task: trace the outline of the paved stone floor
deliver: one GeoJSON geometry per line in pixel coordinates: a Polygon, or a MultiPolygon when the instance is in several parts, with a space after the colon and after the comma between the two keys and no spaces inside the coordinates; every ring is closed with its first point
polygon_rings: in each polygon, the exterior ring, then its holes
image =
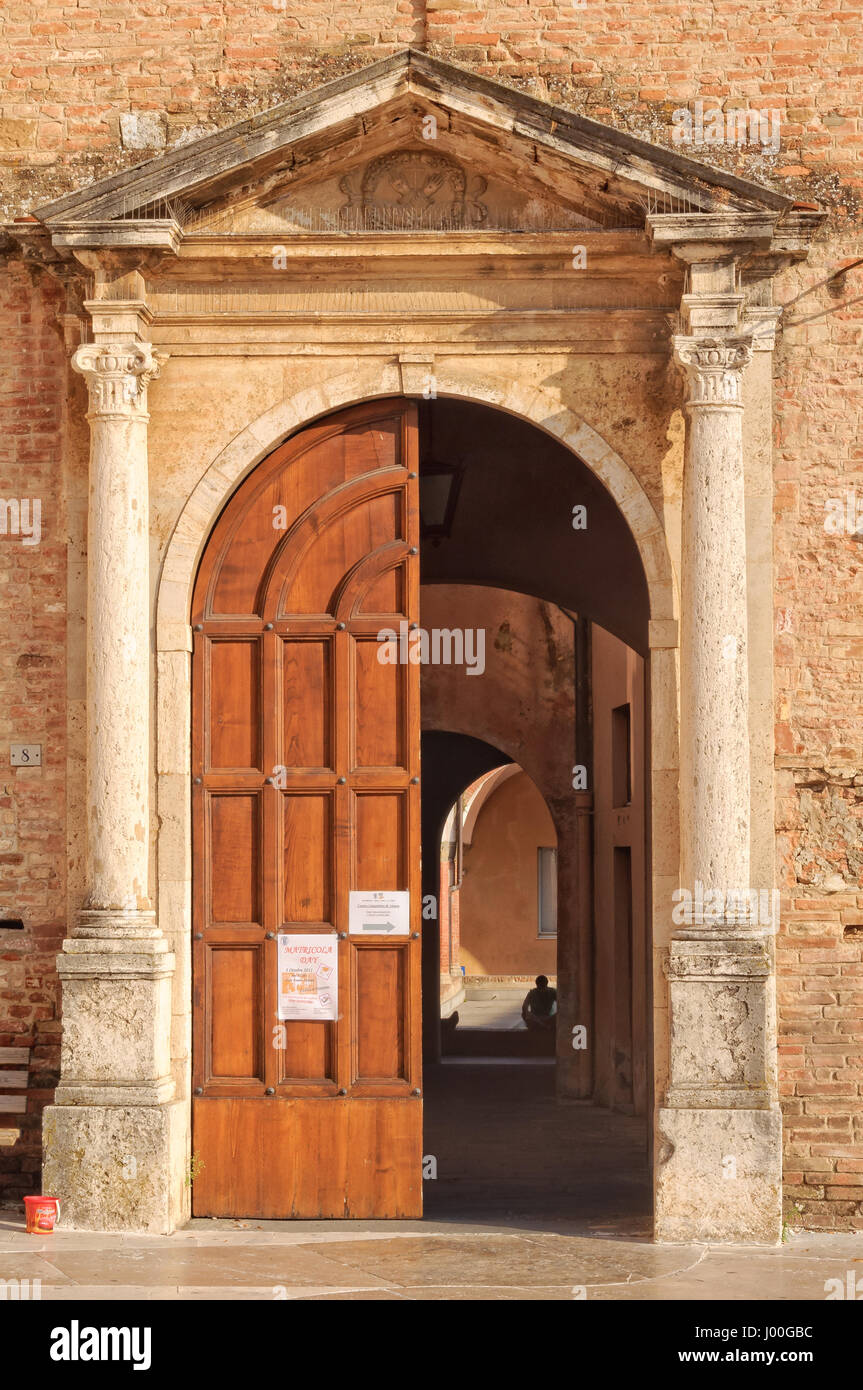
{"type": "Polygon", "coordinates": [[[825,1281],[863,1275],[863,1240],[853,1236],[793,1235],[779,1248],[680,1246],[657,1246],[639,1238],[530,1229],[515,1223],[474,1222],[334,1223],[195,1220],[172,1237],[111,1236],[59,1231],[47,1237],[27,1236],[18,1217],[0,1212],[0,1279],[41,1280],[41,1300],[420,1300],[639,1300],[825,1300],[825,1281]]]}
{"type": "Polygon", "coordinates": [[[458,1005],[459,1029],[489,1029],[511,1031],[527,1031],[521,1015],[521,1007],[529,986],[523,986],[516,989],[499,988],[467,989],[465,1000],[458,1005]]]}
{"type": "Polygon", "coordinates": [[[96,1235],[59,1230],[49,1236],[28,1236],[16,1211],[0,1211],[0,1280],[40,1280],[43,1300],[213,1299],[234,1300],[573,1300],[824,1300],[827,1280],[863,1277],[863,1237],[794,1233],[779,1247],[656,1246],[649,1240],[649,1192],[642,1121],[578,1103],[560,1104],[553,1096],[553,1068],[539,1064],[448,1064],[427,1071],[425,1152],[437,1160],[438,1178],[425,1184],[426,1218],[419,1222],[289,1222],[196,1219],[171,1237],[96,1235]]]}

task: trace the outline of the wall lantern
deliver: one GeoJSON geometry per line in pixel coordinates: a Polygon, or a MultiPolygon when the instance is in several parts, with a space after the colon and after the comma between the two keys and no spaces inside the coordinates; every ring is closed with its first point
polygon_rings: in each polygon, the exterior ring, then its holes
{"type": "Polygon", "coordinates": [[[450,535],[463,474],[462,466],[432,461],[421,464],[420,479],[420,516],[422,538],[430,539],[435,546],[450,535]]]}

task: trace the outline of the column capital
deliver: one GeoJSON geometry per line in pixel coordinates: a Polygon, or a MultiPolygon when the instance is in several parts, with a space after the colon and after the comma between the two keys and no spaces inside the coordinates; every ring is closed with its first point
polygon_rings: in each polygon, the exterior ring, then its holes
{"type": "Polygon", "coordinates": [[[108,418],[147,419],[147,402],[146,389],[149,382],[157,377],[168,355],[154,350],[151,344],[140,342],[127,342],[116,344],[86,344],[79,347],[72,356],[72,368],[85,377],[89,388],[90,404],[88,419],[108,418]]]}
{"type": "Polygon", "coordinates": [[[752,336],[728,338],[677,335],[673,338],[674,358],[685,374],[690,390],[687,406],[742,406],[741,389],[743,374],[752,357],[752,336]]]}

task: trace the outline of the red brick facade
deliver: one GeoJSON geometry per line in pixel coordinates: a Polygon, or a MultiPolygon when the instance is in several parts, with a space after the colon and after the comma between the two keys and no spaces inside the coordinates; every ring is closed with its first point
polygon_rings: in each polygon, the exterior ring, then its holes
{"type": "MultiPolygon", "coordinates": [[[[860,354],[863,314],[863,244],[859,214],[863,149],[859,10],[792,3],[778,11],[740,3],[700,10],[674,3],[475,3],[471,0],[366,0],[360,8],[298,0],[260,4],[215,0],[61,3],[10,0],[0,14],[0,217],[8,218],[189,136],[223,125],[411,44],[668,145],[672,110],[697,99],[727,107],[768,107],[782,112],[782,146],[775,155],[755,146],[692,153],[826,208],[831,216],[809,265],[780,276],[777,299],[789,307],[775,360],[775,523],[777,850],[785,923],[780,942],[779,977],[788,1185],[792,1221],[815,1227],[863,1227],[863,584],[860,539],[825,529],[829,499],[844,498],[863,515],[863,392],[860,354]]],[[[28,1114],[0,1119],[23,1129],[21,1142],[0,1152],[13,1195],[34,1182],[40,1110],[56,1060],[57,1015],[51,956],[76,905],[65,897],[66,555],[61,435],[63,364],[60,287],[24,266],[8,248],[0,265],[0,489],[3,497],[42,497],[43,542],[26,548],[18,537],[0,536],[0,592],[4,597],[0,671],[0,896],[3,916],[25,918],[21,949],[4,932],[0,946],[0,1044],[32,1047],[28,1114]],[[43,743],[44,768],[13,772],[8,765],[8,742],[26,737],[43,743]]]]}
{"type": "MultiPolygon", "coordinates": [[[[0,1172],[7,1197],[39,1190],[41,1107],[50,1100],[59,1065],[59,991],[54,962],[65,930],[67,851],[65,825],[67,707],[66,700],[66,533],[60,425],[63,402],[64,351],[56,317],[64,299],[58,286],[46,278],[36,283],[19,263],[0,277],[0,315],[4,340],[0,398],[0,498],[41,500],[41,542],[33,546],[10,532],[0,537],[0,590],[4,620],[0,632],[0,746],[4,750],[0,790],[0,918],[24,920],[24,931],[0,930],[0,1047],[28,1048],[27,1113],[0,1116],[0,1125],[22,1131],[14,1148],[0,1147],[0,1172]],[[9,768],[9,745],[11,741],[42,743],[43,768],[9,768]]],[[[0,1068],[0,1094],[21,1095],[5,1088],[0,1068]]]]}

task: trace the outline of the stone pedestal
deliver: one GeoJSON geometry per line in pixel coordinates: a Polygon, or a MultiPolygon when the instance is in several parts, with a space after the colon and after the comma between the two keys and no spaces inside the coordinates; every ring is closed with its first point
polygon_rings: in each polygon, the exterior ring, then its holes
{"type": "Polygon", "coordinates": [[[85,376],[89,386],[91,443],[88,525],[87,748],[88,900],[57,961],[64,996],[60,1086],[44,1117],[44,1190],[61,1199],[63,1225],[80,1229],[170,1232],[183,1215],[185,1152],[183,1107],[175,1100],[170,1057],[171,993],[174,959],[158,926],[148,895],[150,730],[149,547],[146,385],[159,371],[159,360],[142,337],[147,317],[144,305],[114,300],[89,304],[97,341],[76,351],[72,366],[85,376]]]}
{"type": "Polygon", "coordinates": [[[170,1075],[171,980],[175,961],[150,912],[118,913],[84,911],[58,962],[63,994],[62,1080],[44,1120],[43,1190],[61,1198],[63,1225],[88,1230],[129,1230],[168,1234],[182,1217],[185,1118],[170,1075]]]}
{"type": "Polygon", "coordinates": [[[91,1105],[53,1105],[45,1110],[43,1120],[44,1147],[43,1191],[61,1198],[61,1227],[93,1231],[169,1234],[187,1218],[183,1196],[188,1164],[186,1157],[186,1107],[177,1100],[170,1104],[148,1106],[95,1103],[91,1105]]]}
{"type": "Polygon", "coordinates": [[[63,985],[63,1030],[61,1052],[61,1080],[54,1097],[57,1104],[158,1104],[172,1098],[174,1086],[170,1074],[171,982],[175,961],[150,912],[122,913],[84,911],[71,937],[64,942],[57,968],[63,985]]]}
{"type": "Polygon", "coordinates": [[[775,1242],[778,1237],[781,1207],[781,1122],[775,1096],[775,1043],[772,1002],[773,938],[760,930],[745,934],[729,925],[718,929],[677,933],[671,944],[668,966],[671,1014],[670,1065],[671,1084],[657,1120],[657,1225],[661,1240],[775,1242]]]}
{"type": "Polygon", "coordinates": [[[711,1242],[776,1244],[780,1237],[782,1177],[781,1150],[781,1117],[778,1110],[669,1108],[659,1110],[656,1137],[657,1184],[655,1206],[656,1240],[669,1243],[711,1242]]]}

